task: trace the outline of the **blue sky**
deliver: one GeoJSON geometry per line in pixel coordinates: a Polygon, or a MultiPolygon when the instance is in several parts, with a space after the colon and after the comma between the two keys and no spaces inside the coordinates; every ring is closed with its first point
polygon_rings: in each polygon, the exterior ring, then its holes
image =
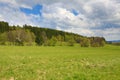
{"type": "Polygon", "coordinates": [[[43,5],[38,5],[40,4],[33,6],[32,9],[21,7],[20,6],[20,10],[26,14],[27,15],[31,14],[36,15],[41,15],[42,13],[41,14],[42,6],[43,5]]]}
{"type": "Polygon", "coordinates": [[[98,36],[105,37],[106,40],[120,40],[120,0],[30,0],[32,1],[26,0],[0,0],[0,21],[6,21],[10,23],[10,25],[21,25],[27,24],[35,26],[51,28],[61,30],[75,33],[86,36],[98,36]]]}

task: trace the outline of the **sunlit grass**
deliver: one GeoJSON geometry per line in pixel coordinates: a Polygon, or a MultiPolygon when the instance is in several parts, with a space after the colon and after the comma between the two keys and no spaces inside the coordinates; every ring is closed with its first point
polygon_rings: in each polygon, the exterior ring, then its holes
{"type": "Polygon", "coordinates": [[[57,47],[43,47],[33,46],[31,47],[27,46],[21,47],[23,46],[0,46],[0,80],[120,80],[120,76],[119,78],[120,72],[120,47],[112,46],[108,46],[101,48],[82,48],[78,46],[72,47],[65,46],[57,47]]]}

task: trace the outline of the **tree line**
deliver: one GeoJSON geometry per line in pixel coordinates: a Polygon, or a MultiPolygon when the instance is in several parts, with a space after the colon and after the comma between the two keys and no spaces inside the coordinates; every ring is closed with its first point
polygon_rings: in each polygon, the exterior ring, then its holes
{"type": "Polygon", "coordinates": [[[80,35],[72,33],[62,31],[46,28],[37,27],[29,25],[19,26],[20,25],[16,26],[10,26],[7,22],[1,21],[0,24],[0,45],[15,45],[22,46],[26,45],[31,46],[31,45],[46,46],[65,46],[63,45],[74,46],[75,44],[79,44],[82,47],[100,47],[104,46],[106,42],[104,38],[102,37],[87,37],[80,35]]]}

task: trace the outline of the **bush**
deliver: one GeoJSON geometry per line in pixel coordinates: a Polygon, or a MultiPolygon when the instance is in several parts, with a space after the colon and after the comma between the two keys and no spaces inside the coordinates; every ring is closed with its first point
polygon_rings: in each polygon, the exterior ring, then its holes
{"type": "Polygon", "coordinates": [[[74,46],[75,41],[72,39],[71,38],[68,42],[68,46],[74,46]]]}
{"type": "Polygon", "coordinates": [[[82,38],[80,42],[81,47],[89,47],[90,45],[90,40],[86,38],[82,38]]]}
{"type": "Polygon", "coordinates": [[[46,46],[55,46],[57,42],[56,36],[55,38],[54,36],[49,40],[47,41],[46,46]]]}
{"type": "Polygon", "coordinates": [[[91,39],[90,37],[90,42],[92,47],[103,47],[105,44],[105,39],[100,37],[92,37],[91,39]]]}

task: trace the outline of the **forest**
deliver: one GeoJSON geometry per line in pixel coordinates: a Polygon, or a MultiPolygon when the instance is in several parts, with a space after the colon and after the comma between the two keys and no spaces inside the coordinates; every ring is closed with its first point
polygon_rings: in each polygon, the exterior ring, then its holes
{"type": "Polygon", "coordinates": [[[73,46],[78,44],[82,47],[103,47],[105,45],[106,41],[104,37],[88,37],[73,33],[61,31],[53,29],[39,27],[37,26],[26,25],[26,24],[22,26],[16,25],[18,26],[10,26],[8,22],[0,21],[0,45],[7,45],[24,46],[34,46],[32,45],[41,46],[73,46]]]}

